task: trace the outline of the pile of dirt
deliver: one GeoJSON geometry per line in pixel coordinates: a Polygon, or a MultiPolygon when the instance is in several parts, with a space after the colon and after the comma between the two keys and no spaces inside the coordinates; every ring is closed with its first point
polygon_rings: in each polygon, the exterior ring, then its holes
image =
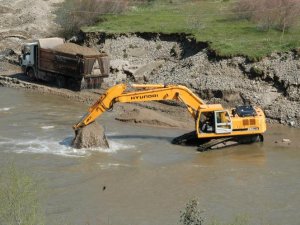
{"type": "Polygon", "coordinates": [[[72,147],[77,149],[88,148],[94,148],[98,147],[105,148],[109,148],[109,144],[108,143],[104,132],[104,128],[99,124],[97,122],[93,122],[93,123],[80,129],[75,132],[75,137],[72,142],[72,147]]]}
{"type": "Polygon", "coordinates": [[[156,112],[152,110],[144,108],[138,108],[135,106],[128,106],[124,108],[124,112],[119,115],[115,119],[119,121],[130,123],[140,124],[153,126],[164,127],[169,127],[186,128],[186,123],[176,120],[175,120],[171,118],[166,115],[161,114],[163,113],[156,112]]]}
{"type": "Polygon", "coordinates": [[[56,46],[54,49],[55,50],[64,53],[72,54],[77,55],[75,54],[80,54],[85,56],[98,55],[100,54],[98,50],[91,48],[85,47],[72,43],[64,43],[64,44],[56,46]]]}

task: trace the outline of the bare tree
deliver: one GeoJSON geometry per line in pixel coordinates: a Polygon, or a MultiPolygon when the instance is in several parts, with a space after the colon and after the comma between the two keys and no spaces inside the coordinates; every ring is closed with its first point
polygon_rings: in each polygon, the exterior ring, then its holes
{"type": "Polygon", "coordinates": [[[273,28],[281,30],[283,33],[297,22],[300,18],[300,0],[239,0],[235,5],[234,10],[239,18],[245,18],[255,22],[260,29],[267,30],[273,28]]]}
{"type": "Polygon", "coordinates": [[[67,37],[73,36],[77,32],[79,31],[81,27],[86,26],[93,24],[102,19],[104,15],[109,14],[114,14],[122,12],[127,8],[128,4],[128,0],[66,0],[57,11],[57,21],[61,26],[62,30],[62,34],[67,37]]]}

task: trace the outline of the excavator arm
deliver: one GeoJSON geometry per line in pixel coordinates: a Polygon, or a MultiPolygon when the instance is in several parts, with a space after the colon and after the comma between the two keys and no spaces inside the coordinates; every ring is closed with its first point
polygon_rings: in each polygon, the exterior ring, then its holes
{"type": "Polygon", "coordinates": [[[126,84],[119,84],[114,86],[109,89],[89,108],[88,112],[78,123],[73,126],[74,130],[76,130],[82,127],[86,126],[91,123],[104,112],[110,109],[115,103],[120,102],[128,103],[133,102],[139,102],[165,100],[178,100],[182,102],[186,105],[188,110],[195,120],[197,117],[197,113],[200,109],[204,109],[208,107],[203,101],[187,88],[183,86],[179,85],[163,85],[157,84],[151,85],[141,85],[137,84],[129,86],[135,90],[126,92],[127,87],[126,84]]]}

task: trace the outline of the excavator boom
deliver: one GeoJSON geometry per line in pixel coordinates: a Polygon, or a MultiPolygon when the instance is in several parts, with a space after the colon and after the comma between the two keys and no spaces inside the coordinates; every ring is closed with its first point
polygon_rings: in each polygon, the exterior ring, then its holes
{"type": "Polygon", "coordinates": [[[90,107],[87,114],[76,124],[73,127],[75,130],[79,128],[87,125],[94,121],[98,117],[104,112],[111,108],[115,103],[120,102],[124,103],[135,102],[153,101],[164,100],[178,100],[186,104],[188,110],[192,116],[196,119],[197,113],[200,109],[204,109],[210,107],[202,100],[187,88],[183,86],[179,85],[150,85],[135,85],[129,86],[136,91],[126,92],[127,86],[124,84],[119,84],[112,87],[105,92],[94,105],[90,107]],[[141,88],[145,90],[136,90],[141,88]]]}

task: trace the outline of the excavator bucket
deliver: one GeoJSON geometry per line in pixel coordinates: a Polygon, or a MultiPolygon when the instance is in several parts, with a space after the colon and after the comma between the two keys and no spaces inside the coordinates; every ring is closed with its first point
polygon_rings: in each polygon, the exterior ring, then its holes
{"type": "Polygon", "coordinates": [[[109,148],[109,145],[105,134],[104,129],[100,124],[95,121],[95,122],[92,123],[86,126],[79,128],[75,131],[75,137],[72,142],[72,147],[77,149],[88,148],[100,148],[98,147],[105,149],[105,148],[109,148]]]}

